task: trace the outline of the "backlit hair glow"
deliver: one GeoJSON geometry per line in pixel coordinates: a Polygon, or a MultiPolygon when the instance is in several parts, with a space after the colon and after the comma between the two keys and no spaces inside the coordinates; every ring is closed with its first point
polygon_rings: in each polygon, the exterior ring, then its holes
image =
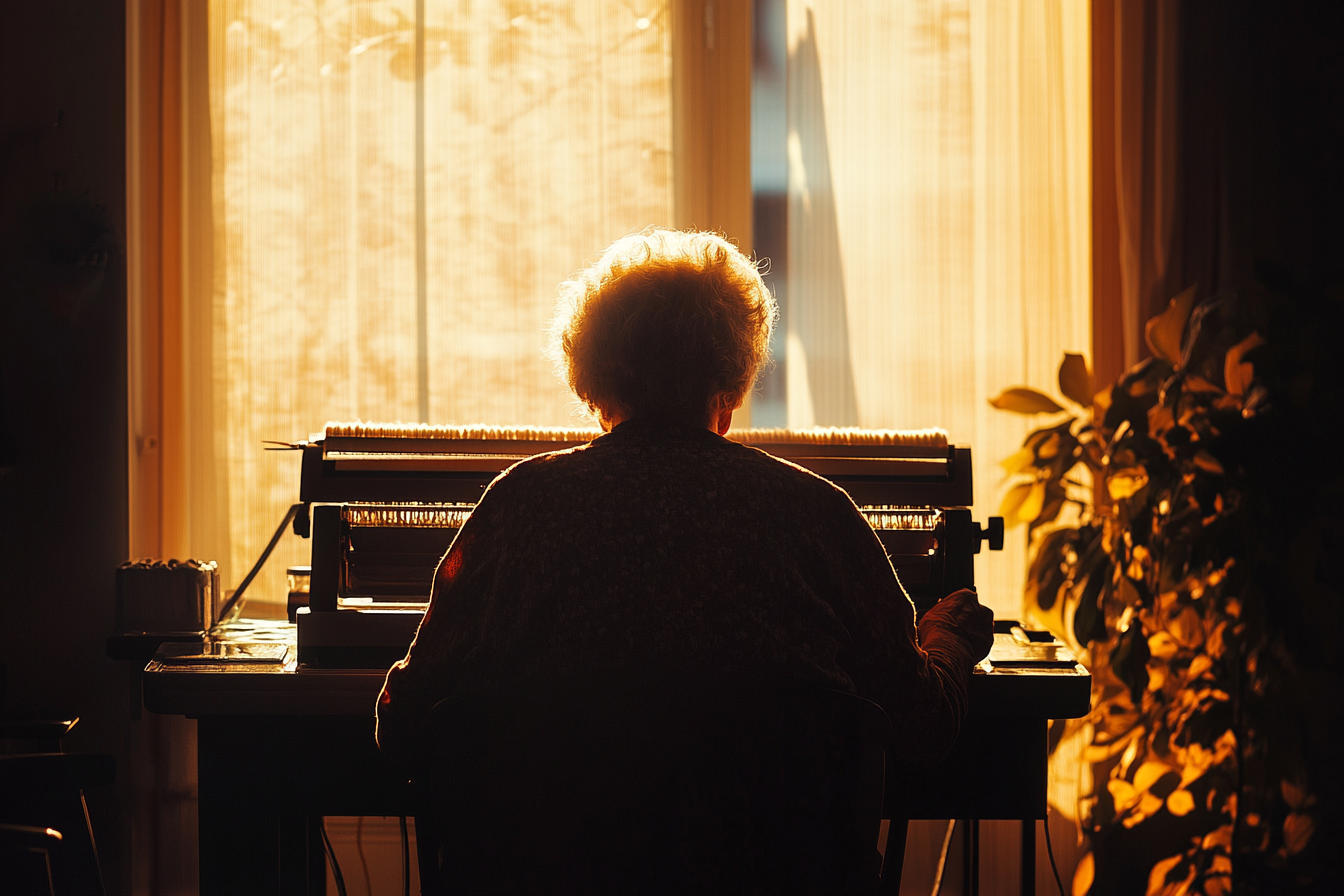
{"type": "Polygon", "coordinates": [[[703,423],[716,408],[737,406],[752,387],[765,361],[778,310],[754,263],[717,234],[654,229],[613,242],[596,263],[561,285],[550,350],[559,370],[575,394],[602,418],[654,416],[703,423]]]}

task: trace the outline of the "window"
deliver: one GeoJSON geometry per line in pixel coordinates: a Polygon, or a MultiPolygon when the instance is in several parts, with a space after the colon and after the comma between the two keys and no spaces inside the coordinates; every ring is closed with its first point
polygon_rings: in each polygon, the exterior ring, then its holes
{"type": "MultiPolygon", "coordinates": [[[[221,192],[215,199],[223,287],[214,295],[216,343],[228,359],[215,395],[224,403],[231,514],[231,570],[244,572],[284,507],[296,499],[297,455],[259,452],[263,439],[301,439],[330,419],[573,424],[576,407],[540,352],[558,284],[617,236],[672,217],[671,59],[667,10],[661,3],[592,2],[556,4],[396,2],[316,4],[294,0],[247,0],[212,5],[210,26],[212,139],[221,192]]],[[[307,544],[295,543],[281,559],[301,563],[307,544]]]]}
{"type": "MultiPolygon", "coordinates": [[[[757,425],[940,426],[975,451],[978,517],[998,507],[996,460],[1017,447],[1025,422],[990,410],[985,398],[1020,381],[1049,388],[1061,353],[1089,345],[1087,5],[1060,1],[880,0],[476,0],[224,0],[183,2],[183,265],[180,335],[169,325],[163,351],[180,356],[180,392],[165,391],[163,418],[180,417],[176,466],[163,461],[162,507],[180,506],[178,552],[222,558],[227,586],[237,585],[298,490],[298,454],[263,451],[262,439],[301,439],[330,419],[568,424],[576,408],[540,353],[557,284],[617,236],[654,224],[716,228],[769,260],[769,277],[785,308],[775,364],[748,414],[757,425]]],[[[1003,613],[1016,612],[1026,552],[1016,549],[982,563],[983,594],[1003,613]]],[[[284,565],[307,562],[308,543],[287,537],[252,592],[251,602],[282,600],[284,565]]],[[[154,449],[152,415],[135,423],[137,458],[154,449]]]]}

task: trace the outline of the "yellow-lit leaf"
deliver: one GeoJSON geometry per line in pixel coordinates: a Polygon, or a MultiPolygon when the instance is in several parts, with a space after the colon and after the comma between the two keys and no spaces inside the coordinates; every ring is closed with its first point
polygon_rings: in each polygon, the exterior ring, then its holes
{"type": "Polygon", "coordinates": [[[1044,503],[1046,485],[1044,481],[1015,484],[1005,496],[1000,506],[999,514],[1004,518],[1006,526],[1011,527],[1034,521],[1040,513],[1044,503]]]}
{"type": "Polygon", "coordinates": [[[1297,812],[1293,812],[1288,815],[1283,824],[1284,840],[1284,849],[1288,855],[1293,855],[1302,851],[1308,844],[1314,832],[1314,822],[1311,816],[1297,812]]]}
{"type": "Polygon", "coordinates": [[[1162,808],[1164,802],[1161,798],[1149,793],[1144,793],[1140,799],[1137,807],[1122,823],[1129,829],[1150,817],[1162,808]]]}
{"type": "Polygon", "coordinates": [[[1017,509],[1017,515],[1019,522],[1031,522],[1039,516],[1044,505],[1046,486],[1045,480],[1037,480],[1032,486],[1025,499],[1017,509]]]}
{"type": "Polygon", "coordinates": [[[1119,771],[1122,776],[1127,775],[1137,756],[1141,741],[1139,738],[1131,738],[1129,745],[1125,750],[1120,761],[1119,771]]]}
{"type": "Polygon", "coordinates": [[[1149,432],[1155,435],[1163,434],[1175,424],[1173,412],[1170,407],[1163,405],[1155,405],[1148,410],[1149,432]]]}
{"type": "Polygon", "coordinates": [[[1014,387],[1005,390],[989,402],[995,408],[1024,414],[1055,413],[1063,410],[1062,406],[1046,395],[1036,390],[1025,387],[1014,387]]]}
{"type": "Polygon", "coordinates": [[[1086,406],[1091,402],[1093,394],[1092,385],[1092,375],[1082,354],[1066,353],[1058,372],[1059,387],[1063,395],[1080,405],[1086,406]]]}
{"type": "Polygon", "coordinates": [[[1178,645],[1172,637],[1165,631],[1160,631],[1150,637],[1148,641],[1150,653],[1153,657],[1164,660],[1174,656],[1178,649],[1178,645]]]}
{"type": "Polygon", "coordinates": [[[1205,633],[1202,617],[1194,607],[1188,605],[1170,621],[1167,627],[1176,642],[1187,648],[1197,648],[1203,643],[1205,633]]]}
{"type": "Polygon", "coordinates": [[[1264,340],[1257,331],[1229,349],[1225,357],[1224,374],[1226,390],[1231,395],[1240,396],[1244,394],[1254,375],[1253,364],[1242,362],[1242,357],[1253,348],[1264,344],[1264,340]]]}
{"type": "Polygon", "coordinates": [[[1227,625],[1226,620],[1218,623],[1214,629],[1207,637],[1205,642],[1204,649],[1210,658],[1217,659],[1221,657],[1226,648],[1224,639],[1224,635],[1227,625]]]}
{"type": "MultiPolygon", "coordinates": [[[[1197,780],[1206,773],[1212,762],[1213,754],[1207,751],[1200,752],[1197,744],[1192,744],[1192,748],[1185,751],[1187,763],[1182,769],[1180,786],[1188,788],[1190,784],[1197,780]]],[[[1215,791],[1209,790],[1211,801],[1215,791]]],[[[1208,808],[1212,810],[1211,803],[1208,808]]]]}
{"type": "Polygon", "coordinates": [[[1177,816],[1183,816],[1194,810],[1195,806],[1194,798],[1188,790],[1178,789],[1169,794],[1166,801],[1167,808],[1170,813],[1177,816]]]}
{"type": "Polygon", "coordinates": [[[1035,461],[1035,453],[1031,448],[1024,446],[999,462],[999,466],[1009,475],[1019,473],[1035,461]]]}
{"type": "Polygon", "coordinates": [[[1196,375],[1185,377],[1184,384],[1184,391],[1190,393],[1215,393],[1223,391],[1206,379],[1196,375]]]}
{"type": "Polygon", "coordinates": [[[1114,778],[1107,781],[1107,789],[1112,797],[1117,811],[1122,811],[1139,800],[1139,790],[1127,781],[1118,778],[1114,778]]]}
{"type": "Polygon", "coordinates": [[[1233,866],[1230,857],[1226,855],[1214,855],[1202,881],[1204,896],[1226,896],[1232,892],[1232,876],[1233,866]]]}
{"type": "Polygon", "coordinates": [[[1059,433],[1055,432],[1049,435],[1040,445],[1037,450],[1037,456],[1042,460],[1048,460],[1052,459],[1058,455],[1061,442],[1061,438],[1059,433]]]}
{"type": "Polygon", "coordinates": [[[1167,892],[1167,875],[1180,864],[1184,857],[1179,854],[1157,862],[1151,869],[1146,896],[1161,896],[1167,892]]]}
{"type": "Polygon", "coordinates": [[[1150,760],[1143,763],[1135,774],[1134,787],[1140,790],[1146,790],[1172,769],[1166,764],[1160,761],[1150,760]]]}
{"type": "Polygon", "coordinates": [[[1166,361],[1175,366],[1179,366],[1182,340],[1186,324],[1194,305],[1196,286],[1192,285],[1171,299],[1167,309],[1147,322],[1145,328],[1145,338],[1148,346],[1153,355],[1166,361]]]}
{"type": "Polygon", "coordinates": [[[1012,526],[1018,524],[1017,512],[1028,496],[1034,483],[1027,482],[1017,484],[1010,489],[1001,502],[998,514],[1005,519],[1007,525],[1012,526]]]}
{"type": "Polygon", "coordinates": [[[1146,469],[1140,466],[1123,468],[1112,474],[1107,480],[1107,492],[1113,500],[1122,500],[1132,496],[1148,484],[1148,477],[1146,469]]]}
{"type": "Polygon", "coordinates": [[[1198,678],[1212,667],[1212,661],[1209,656],[1202,654],[1195,657],[1192,661],[1187,671],[1187,678],[1192,681],[1198,678]]]}
{"type": "Polygon", "coordinates": [[[1094,419],[1100,423],[1104,418],[1111,405],[1113,400],[1112,395],[1113,386],[1109,386],[1094,395],[1092,401],[1093,413],[1094,419]]]}
{"type": "MultiPolygon", "coordinates": [[[[1204,837],[1201,843],[1201,848],[1207,851],[1219,848],[1231,851],[1233,828],[1230,823],[1219,827],[1204,837]]],[[[1256,822],[1252,821],[1248,815],[1247,823],[1254,827],[1256,822]]],[[[1189,791],[1176,791],[1180,793],[1189,791]]]]}
{"type": "Polygon", "coordinates": [[[1202,449],[1193,456],[1193,462],[1196,466],[1205,471],[1217,475],[1223,475],[1224,469],[1220,462],[1207,451],[1202,449]]]}
{"type": "Polygon", "coordinates": [[[1305,793],[1304,789],[1299,787],[1285,779],[1281,781],[1281,792],[1284,800],[1290,808],[1297,809],[1303,806],[1305,798],[1305,793]]]}
{"type": "Polygon", "coordinates": [[[1071,888],[1072,896],[1087,896],[1093,884],[1095,873],[1095,860],[1093,855],[1089,850],[1077,864],[1071,888]]]}

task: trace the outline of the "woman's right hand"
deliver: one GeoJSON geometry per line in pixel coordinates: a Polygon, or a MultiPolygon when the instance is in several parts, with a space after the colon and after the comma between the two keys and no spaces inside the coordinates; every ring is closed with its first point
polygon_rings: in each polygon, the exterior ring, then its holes
{"type": "Polygon", "coordinates": [[[977,592],[971,589],[961,589],[945,597],[926,613],[923,621],[936,622],[942,628],[960,636],[967,644],[976,662],[988,655],[993,643],[993,611],[979,603],[977,592]]]}

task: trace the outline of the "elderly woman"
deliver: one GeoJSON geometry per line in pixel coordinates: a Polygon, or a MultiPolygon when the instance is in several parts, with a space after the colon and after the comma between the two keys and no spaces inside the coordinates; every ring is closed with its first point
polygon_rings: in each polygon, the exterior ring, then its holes
{"type": "Polygon", "coordinates": [[[886,708],[908,760],[937,759],[953,741],[964,713],[967,678],[991,644],[992,616],[968,590],[947,596],[916,625],[914,610],[877,538],[844,491],[803,469],[723,438],[765,359],[776,308],[754,265],[725,240],[711,234],[659,230],[618,240],[593,266],[563,286],[552,346],[572,390],[597,416],[606,432],[583,447],[532,457],[501,474],[487,490],[437,570],[430,607],[408,656],[389,671],[378,709],[378,740],[383,751],[413,767],[418,756],[416,731],[438,699],[471,689],[584,675],[619,676],[667,667],[730,675],[778,675],[855,691],[886,708]]]}

